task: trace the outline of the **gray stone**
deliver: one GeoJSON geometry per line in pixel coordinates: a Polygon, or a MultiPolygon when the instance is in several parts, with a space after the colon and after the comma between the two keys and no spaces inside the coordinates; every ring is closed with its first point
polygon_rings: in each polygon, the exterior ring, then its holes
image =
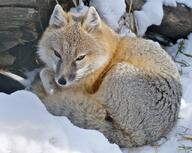
{"type": "Polygon", "coordinates": [[[0,65],[3,66],[8,66],[13,65],[14,61],[15,61],[15,57],[6,52],[7,53],[0,53],[0,65]]]}

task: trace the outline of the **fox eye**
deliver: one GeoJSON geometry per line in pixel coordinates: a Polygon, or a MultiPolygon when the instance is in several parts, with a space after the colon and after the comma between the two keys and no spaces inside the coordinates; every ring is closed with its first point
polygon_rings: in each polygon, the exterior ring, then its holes
{"type": "Polygon", "coordinates": [[[55,50],[54,49],[54,53],[56,57],[61,58],[61,55],[55,50]]]}
{"type": "Polygon", "coordinates": [[[80,61],[84,59],[86,55],[82,55],[77,58],[76,57],[76,61],[80,61]]]}

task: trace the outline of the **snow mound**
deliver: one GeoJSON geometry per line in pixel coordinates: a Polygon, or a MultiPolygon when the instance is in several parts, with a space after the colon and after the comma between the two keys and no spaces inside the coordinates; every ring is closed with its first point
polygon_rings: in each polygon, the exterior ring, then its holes
{"type": "Polygon", "coordinates": [[[81,17],[85,16],[88,10],[88,7],[84,5],[83,1],[82,0],[78,1],[80,2],[79,6],[75,7],[70,9],[70,13],[74,16],[77,17],[81,17]]]}
{"type": "Polygon", "coordinates": [[[57,117],[53,116],[47,112],[45,108],[38,98],[33,94],[29,92],[25,91],[19,91],[7,96],[5,93],[0,93],[0,153],[121,153],[121,152],[118,146],[114,144],[110,144],[106,138],[99,132],[92,130],[87,130],[81,129],[72,125],[68,119],[64,117],[57,117]]]}
{"type": "Polygon", "coordinates": [[[139,36],[143,36],[147,30],[148,27],[152,25],[160,25],[163,17],[163,5],[161,0],[153,1],[155,0],[148,0],[143,6],[141,11],[135,11],[134,14],[136,22],[137,32],[137,33],[139,36]]]}
{"type": "Polygon", "coordinates": [[[91,2],[90,4],[95,7],[100,15],[107,23],[110,27],[116,31],[117,31],[119,27],[119,23],[118,22],[123,14],[126,12],[126,5],[124,0],[120,0],[116,1],[112,0],[92,0],[89,2],[91,2]]]}

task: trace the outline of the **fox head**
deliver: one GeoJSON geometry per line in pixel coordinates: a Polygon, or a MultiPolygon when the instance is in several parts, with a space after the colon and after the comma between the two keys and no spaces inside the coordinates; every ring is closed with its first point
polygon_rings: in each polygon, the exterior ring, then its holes
{"type": "Polygon", "coordinates": [[[65,87],[70,85],[88,76],[96,71],[103,66],[108,63],[115,49],[115,43],[113,38],[116,34],[107,26],[102,22],[97,12],[94,7],[90,7],[87,12],[84,18],[79,21],[69,13],[65,12],[60,5],[56,5],[54,10],[51,16],[48,27],[44,33],[39,43],[39,51],[38,51],[40,58],[55,74],[54,78],[56,83],[61,87],[65,87]]]}

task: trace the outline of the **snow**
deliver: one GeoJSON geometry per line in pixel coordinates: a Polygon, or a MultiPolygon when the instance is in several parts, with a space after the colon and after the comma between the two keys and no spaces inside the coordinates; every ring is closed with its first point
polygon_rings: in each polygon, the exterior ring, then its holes
{"type": "Polygon", "coordinates": [[[29,92],[25,91],[19,91],[9,95],[0,92],[0,153],[121,153],[121,152],[118,146],[114,144],[110,144],[106,138],[100,133],[96,131],[92,130],[87,130],[81,129],[72,125],[68,119],[64,117],[57,117],[53,116],[47,112],[45,108],[38,98],[33,94],[29,92]]]}
{"type": "Polygon", "coordinates": [[[84,5],[83,1],[81,0],[80,1],[79,6],[75,7],[70,9],[70,14],[71,12],[73,16],[77,17],[81,17],[85,16],[86,12],[87,14],[88,8],[88,7],[84,5]]]}
{"type": "Polygon", "coordinates": [[[181,53],[178,53],[176,56],[176,51],[178,50],[179,46],[179,44],[183,43],[183,47],[182,52],[186,53],[190,55],[192,55],[192,32],[188,37],[188,39],[179,39],[176,44],[170,47],[167,47],[166,50],[174,57],[176,57],[177,65],[179,70],[182,74],[183,93],[183,97],[184,97],[186,101],[188,101],[192,102],[192,96],[191,91],[192,93],[192,57],[189,57],[181,53]],[[180,64],[181,63],[183,64],[180,64]]]}
{"type": "Polygon", "coordinates": [[[174,45],[170,47],[167,47],[166,49],[171,56],[176,57],[177,65],[179,70],[183,75],[184,76],[189,75],[187,74],[191,75],[192,71],[192,66],[191,68],[192,62],[192,61],[191,57],[185,56],[184,54],[180,53],[176,55],[176,51],[178,51],[178,48],[181,47],[183,52],[188,54],[191,55],[192,55],[192,32],[188,37],[188,39],[184,40],[186,39],[180,39],[176,41],[178,42],[174,45]],[[181,61],[184,64],[180,64],[181,61]],[[180,46],[183,45],[183,47],[180,46]]]}
{"type": "Polygon", "coordinates": [[[158,0],[154,1],[155,0],[148,0],[143,6],[141,11],[135,11],[134,14],[136,22],[137,32],[137,33],[139,36],[143,36],[147,30],[148,27],[152,25],[160,25],[161,22],[163,17],[163,6],[162,1],[158,0]]]}
{"type": "Polygon", "coordinates": [[[176,7],[177,5],[176,0],[162,0],[163,4],[163,5],[168,6],[176,7]]]}
{"type": "Polygon", "coordinates": [[[192,8],[192,0],[147,0],[145,4],[143,5],[142,10],[138,11],[134,11],[134,14],[136,23],[137,33],[139,36],[143,36],[147,30],[148,27],[152,25],[160,25],[163,18],[164,13],[163,12],[163,5],[168,6],[176,7],[178,2],[186,5],[188,7],[192,8]]]}
{"type": "Polygon", "coordinates": [[[117,31],[119,27],[119,23],[118,22],[123,14],[126,12],[126,8],[125,1],[123,0],[113,1],[115,0],[91,0],[90,3],[91,5],[95,7],[102,18],[107,22],[110,27],[111,27],[116,31],[117,31]]]}

